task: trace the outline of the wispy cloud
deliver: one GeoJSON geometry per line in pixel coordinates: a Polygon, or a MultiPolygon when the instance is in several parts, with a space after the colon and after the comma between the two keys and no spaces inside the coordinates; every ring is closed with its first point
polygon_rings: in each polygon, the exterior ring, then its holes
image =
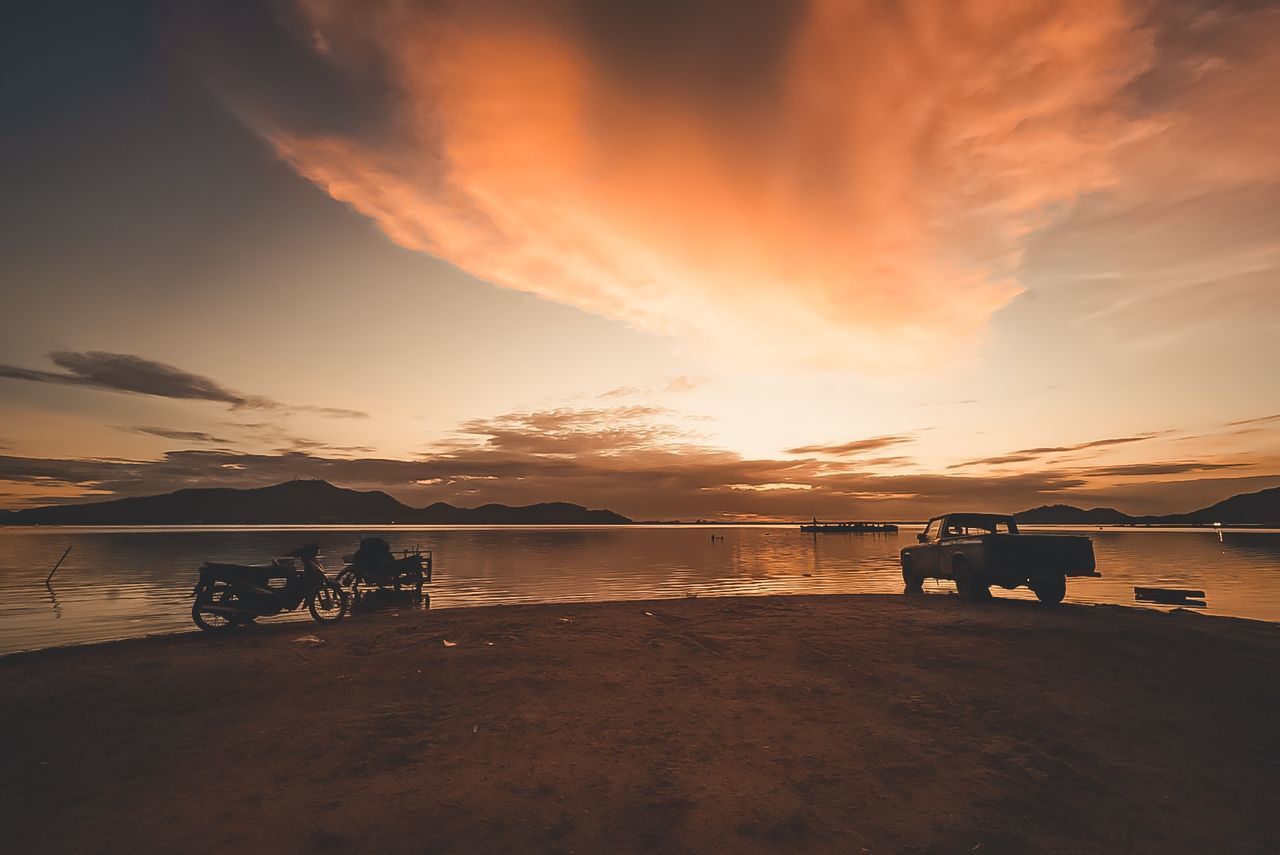
{"type": "Polygon", "coordinates": [[[277,406],[275,402],[266,399],[241,395],[225,388],[209,378],[133,355],[102,352],[53,351],[48,358],[65,371],[59,372],[0,365],[0,377],[46,383],[80,386],[175,399],[212,401],[238,408],[277,406]]]}
{"type": "Polygon", "coordinates": [[[1014,453],[1033,455],[1053,453],[1073,452],[1088,449],[1129,444],[1151,440],[1168,433],[1168,431],[1160,431],[1122,437],[1094,440],[1072,445],[1022,449],[1014,453]]]}
{"type": "Polygon", "coordinates": [[[1150,476],[1179,474],[1230,469],[1245,468],[1251,464],[1240,462],[1160,462],[1154,463],[1125,464],[1090,468],[1079,470],[1080,474],[1087,477],[1150,476]]]}
{"type": "Polygon", "coordinates": [[[284,448],[278,449],[278,453],[285,453],[302,452],[310,454],[334,454],[343,456],[372,454],[377,451],[373,447],[365,445],[342,445],[299,437],[294,437],[289,439],[284,448]]]}
{"type": "Polygon", "coordinates": [[[688,375],[679,375],[669,378],[663,387],[662,391],[669,394],[692,391],[701,387],[707,382],[705,378],[688,375]]]}
{"type": "Polygon", "coordinates": [[[787,449],[786,454],[803,455],[813,454],[835,456],[848,456],[857,455],[913,441],[915,437],[910,434],[880,436],[834,444],[822,444],[808,445],[787,449]]]}
{"type": "Polygon", "coordinates": [[[1235,426],[1258,425],[1280,422],[1280,414],[1274,414],[1272,415],[1252,418],[1228,422],[1226,426],[1235,426]]]}
{"type": "Polygon", "coordinates": [[[687,375],[678,375],[667,379],[664,383],[654,386],[640,386],[632,385],[615,387],[607,390],[598,396],[602,398],[611,399],[643,398],[675,395],[695,390],[706,383],[706,379],[687,375]]]}
{"type": "Polygon", "coordinates": [[[364,411],[346,408],[316,406],[310,405],[292,405],[284,404],[283,408],[301,412],[312,412],[329,418],[348,419],[364,419],[371,418],[370,414],[364,411]]]}
{"type": "Polygon", "coordinates": [[[333,418],[369,418],[368,414],[358,410],[308,405],[289,405],[266,397],[247,395],[228,389],[210,378],[135,355],[93,351],[88,352],[54,351],[48,355],[53,363],[64,370],[60,372],[0,364],[0,378],[91,388],[101,390],[181,400],[204,401],[224,404],[234,410],[265,409],[310,412],[333,418]]]}
{"type": "Polygon", "coordinates": [[[982,465],[993,466],[1034,461],[1038,459],[1039,454],[1015,453],[971,460],[949,465],[948,469],[956,469],[982,465]]]}
{"type": "Polygon", "coordinates": [[[1069,453],[1098,448],[1124,445],[1151,440],[1168,434],[1170,431],[1159,431],[1128,436],[1099,439],[1069,445],[1036,447],[1017,450],[1008,454],[966,461],[950,465],[948,469],[954,469],[984,465],[1001,465],[1030,462],[1050,454],[1069,453]]]}
{"type": "Polygon", "coordinates": [[[135,433],[173,440],[205,444],[230,445],[233,440],[217,436],[203,431],[168,429],[159,427],[136,426],[121,429],[135,433]]]}
{"type": "Polygon", "coordinates": [[[225,425],[245,435],[247,444],[268,446],[275,454],[289,454],[299,452],[314,454],[330,454],[344,456],[376,454],[376,449],[369,445],[358,445],[340,444],[299,435],[281,424],[272,422],[231,422],[225,425]]]}
{"type": "Polygon", "coordinates": [[[511,413],[491,418],[470,420],[462,424],[451,439],[434,445],[430,454],[456,455],[478,448],[492,452],[530,454],[549,456],[613,455],[653,448],[688,444],[693,441],[688,429],[674,424],[672,411],[664,407],[636,404],[616,407],[576,409],[572,408],[511,413]]]}

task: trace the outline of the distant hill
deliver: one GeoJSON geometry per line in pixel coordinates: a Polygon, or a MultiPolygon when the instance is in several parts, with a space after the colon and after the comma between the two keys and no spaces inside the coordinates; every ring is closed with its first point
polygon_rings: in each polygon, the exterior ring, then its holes
{"type": "Polygon", "coordinates": [[[1222,523],[1280,524],[1280,487],[1250,493],[1237,495],[1187,515],[1192,521],[1201,523],[1224,522],[1222,523]]]}
{"type": "Polygon", "coordinates": [[[575,504],[557,502],[515,507],[495,503],[469,509],[440,502],[419,510],[404,504],[382,491],[358,491],[338,487],[322,480],[296,480],[259,489],[213,488],[185,489],[163,495],[125,498],[100,502],[16,510],[0,514],[0,524],[35,525],[318,524],[630,524],[630,519],[607,510],[591,510],[575,504]]]}
{"type": "Polygon", "coordinates": [[[1092,525],[1141,524],[1169,525],[1186,524],[1210,524],[1218,521],[1226,525],[1250,524],[1259,525],[1280,525],[1280,487],[1232,497],[1210,506],[1182,514],[1132,516],[1111,508],[1095,508],[1087,510],[1063,504],[1042,506],[1016,513],[1015,518],[1020,522],[1035,524],[1092,525]]]}
{"type": "Polygon", "coordinates": [[[1057,504],[1037,507],[1014,514],[1019,522],[1038,524],[1083,524],[1102,525],[1119,524],[1132,521],[1132,517],[1115,509],[1100,507],[1087,510],[1064,504],[1057,504]]]}
{"type": "MultiPolygon", "coordinates": [[[[422,508],[408,507],[383,491],[358,491],[338,487],[322,480],[298,480],[260,488],[210,488],[186,489],[161,495],[0,512],[0,525],[342,524],[518,524],[535,525],[630,524],[632,520],[608,510],[592,510],[572,503],[554,502],[515,507],[494,503],[468,509],[441,502],[422,508]]],[[[1036,524],[1093,525],[1152,524],[1160,525],[1224,523],[1280,526],[1280,487],[1232,497],[1210,506],[1182,514],[1135,516],[1110,508],[1083,509],[1063,504],[1041,506],[1014,514],[1021,523],[1036,524]]]]}

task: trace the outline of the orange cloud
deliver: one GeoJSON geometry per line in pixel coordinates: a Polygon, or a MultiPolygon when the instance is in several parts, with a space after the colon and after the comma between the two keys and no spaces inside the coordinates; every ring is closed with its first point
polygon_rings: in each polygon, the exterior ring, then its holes
{"type": "MultiPolygon", "coordinates": [[[[1123,0],[1002,1],[952,0],[906,4],[812,0],[785,31],[770,78],[743,82],[750,96],[728,107],[610,69],[562,3],[445,2],[427,5],[310,0],[301,4],[309,35],[333,63],[374,64],[387,76],[397,105],[387,131],[372,138],[307,135],[279,127],[268,133],[281,157],[331,195],[371,218],[398,245],[440,256],[481,278],[681,339],[730,359],[847,369],[917,364],[974,344],[990,317],[1021,291],[1015,277],[1026,237],[1064,203],[1115,182],[1115,153],[1144,128],[1126,117],[1120,93],[1152,62],[1151,39],[1123,0]]],[[[655,44],[652,65],[680,61],[655,44]]]]}

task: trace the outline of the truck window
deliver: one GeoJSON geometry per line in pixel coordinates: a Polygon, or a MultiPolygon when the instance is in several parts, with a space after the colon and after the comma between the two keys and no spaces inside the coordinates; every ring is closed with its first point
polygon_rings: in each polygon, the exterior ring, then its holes
{"type": "Polygon", "coordinates": [[[942,531],[942,538],[970,537],[994,534],[1010,534],[1017,533],[1016,524],[1007,519],[959,517],[954,519],[948,519],[942,531]]]}
{"type": "Polygon", "coordinates": [[[981,524],[970,520],[960,519],[949,519],[944,527],[943,538],[974,536],[990,533],[989,529],[984,528],[981,524]]]}
{"type": "Polygon", "coordinates": [[[941,524],[941,520],[936,519],[929,522],[924,532],[924,533],[928,540],[936,540],[938,537],[941,524]]]}
{"type": "Polygon", "coordinates": [[[973,537],[999,533],[1006,534],[1012,533],[1009,521],[990,518],[979,518],[961,517],[954,519],[948,519],[942,533],[943,538],[966,537],[973,537]]]}

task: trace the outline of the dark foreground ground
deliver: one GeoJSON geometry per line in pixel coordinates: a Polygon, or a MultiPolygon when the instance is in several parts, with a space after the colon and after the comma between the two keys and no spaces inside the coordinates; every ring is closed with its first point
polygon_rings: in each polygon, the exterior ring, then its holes
{"type": "Polygon", "coordinates": [[[1026,602],[960,603],[955,597],[863,597],[723,599],[495,608],[362,615],[331,629],[305,623],[240,631],[223,640],[192,635],[14,656],[0,660],[0,849],[10,852],[417,852],[822,851],[886,853],[1259,853],[1280,851],[1280,627],[1191,614],[1080,607],[1046,610],[1026,602]],[[294,641],[312,633],[324,644],[294,641]]]}

